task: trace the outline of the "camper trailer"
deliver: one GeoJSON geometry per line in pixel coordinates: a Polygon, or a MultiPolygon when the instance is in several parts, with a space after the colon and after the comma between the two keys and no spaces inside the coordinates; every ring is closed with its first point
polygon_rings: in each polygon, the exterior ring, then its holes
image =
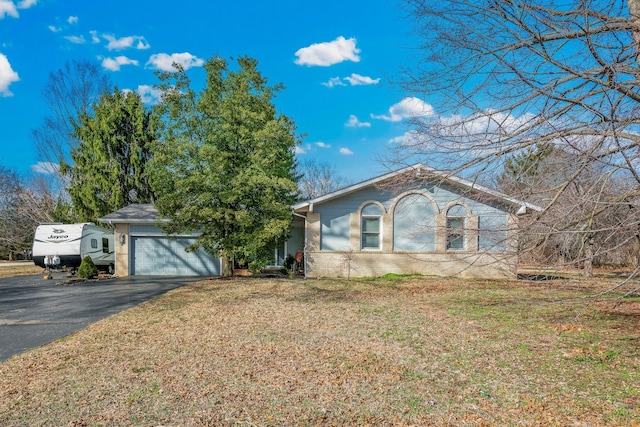
{"type": "Polygon", "coordinates": [[[46,223],[38,226],[35,232],[32,254],[35,265],[45,268],[64,268],[77,269],[84,257],[90,256],[97,267],[112,274],[114,270],[114,234],[112,230],[99,227],[92,223],[63,224],[59,223],[46,223]]]}

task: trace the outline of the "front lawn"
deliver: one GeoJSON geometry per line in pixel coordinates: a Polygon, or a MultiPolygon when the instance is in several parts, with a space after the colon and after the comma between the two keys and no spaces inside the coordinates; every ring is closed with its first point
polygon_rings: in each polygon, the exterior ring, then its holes
{"type": "Polygon", "coordinates": [[[638,426],[640,408],[640,302],[637,297],[614,302],[601,302],[587,306],[579,298],[601,284],[565,281],[515,283],[394,276],[373,280],[212,279],[182,288],[97,323],[62,340],[15,357],[0,365],[0,425],[149,425],[180,426],[223,425],[472,425],[591,425],[638,426]]]}
{"type": "Polygon", "coordinates": [[[14,277],[17,276],[37,274],[43,273],[44,270],[40,267],[36,266],[31,262],[27,263],[26,262],[21,265],[14,265],[14,263],[6,263],[0,262],[0,278],[14,277]]]}

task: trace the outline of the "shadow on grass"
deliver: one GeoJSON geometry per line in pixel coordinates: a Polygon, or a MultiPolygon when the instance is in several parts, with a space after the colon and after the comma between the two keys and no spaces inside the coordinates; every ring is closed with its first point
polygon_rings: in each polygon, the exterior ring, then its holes
{"type": "Polygon", "coordinates": [[[547,281],[567,279],[565,275],[545,273],[520,273],[516,276],[518,280],[537,281],[547,281]]]}

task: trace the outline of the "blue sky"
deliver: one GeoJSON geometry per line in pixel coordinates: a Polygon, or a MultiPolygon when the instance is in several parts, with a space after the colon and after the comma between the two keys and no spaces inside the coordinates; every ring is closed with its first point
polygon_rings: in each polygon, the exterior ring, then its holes
{"type": "Polygon", "coordinates": [[[377,159],[407,132],[405,119],[411,114],[432,114],[429,105],[388,82],[398,79],[401,66],[410,66],[414,60],[416,43],[399,2],[388,0],[302,2],[289,0],[274,2],[248,1],[193,1],[177,2],[162,0],[0,0],[0,165],[11,168],[26,176],[38,170],[38,159],[32,145],[31,131],[40,125],[47,111],[41,93],[50,72],[57,71],[70,59],[88,59],[98,61],[119,88],[139,91],[150,105],[154,100],[155,70],[168,68],[174,60],[183,63],[196,87],[204,78],[203,61],[217,55],[227,58],[247,55],[258,60],[259,68],[271,84],[283,83],[286,88],[274,99],[279,112],[292,117],[304,138],[297,155],[300,161],[311,159],[328,162],[344,177],[354,183],[387,171],[377,159]]]}

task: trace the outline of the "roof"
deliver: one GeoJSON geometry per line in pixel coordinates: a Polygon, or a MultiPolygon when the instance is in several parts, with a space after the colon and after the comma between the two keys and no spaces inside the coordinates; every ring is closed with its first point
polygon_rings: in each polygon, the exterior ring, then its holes
{"type": "Polygon", "coordinates": [[[131,204],[107,215],[103,217],[99,218],[99,222],[112,224],[121,223],[151,223],[164,222],[167,220],[159,219],[159,213],[153,204],[131,204]]]}
{"type": "Polygon", "coordinates": [[[413,171],[417,174],[421,174],[472,192],[485,195],[518,209],[517,214],[523,214],[533,211],[543,211],[541,207],[522,201],[515,199],[500,192],[488,188],[448,173],[434,169],[421,163],[417,163],[361,182],[312,199],[295,204],[292,208],[294,212],[300,213],[312,211],[315,204],[319,204],[342,197],[368,187],[382,184],[383,183],[398,178],[402,175],[413,171]]]}

